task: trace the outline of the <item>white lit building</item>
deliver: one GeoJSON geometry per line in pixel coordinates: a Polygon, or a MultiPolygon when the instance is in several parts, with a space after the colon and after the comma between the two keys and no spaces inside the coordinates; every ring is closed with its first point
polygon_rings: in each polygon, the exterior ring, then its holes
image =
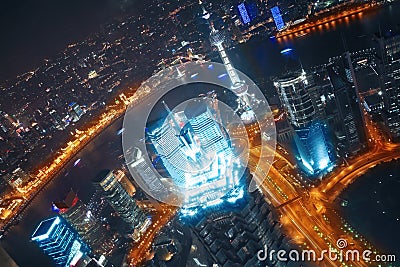
{"type": "Polygon", "coordinates": [[[157,153],[160,157],[164,166],[171,177],[172,182],[177,186],[183,189],[184,193],[184,207],[189,208],[200,206],[206,206],[210,204],[220,202],[220,199],[226,195],[228,191],[237,187],[239,182],[238,171],[241,167],[238,161],[234,158],[233,151],[229,142],[227,135],[214,119],[214,116],[209,106],[200,102],[195,102],[194,104],[188,105],[184,111],[173,113],[166,107],[169,112],[167,119],[160,125],[157,125],[147,134],[152,142],[157,153]]]}

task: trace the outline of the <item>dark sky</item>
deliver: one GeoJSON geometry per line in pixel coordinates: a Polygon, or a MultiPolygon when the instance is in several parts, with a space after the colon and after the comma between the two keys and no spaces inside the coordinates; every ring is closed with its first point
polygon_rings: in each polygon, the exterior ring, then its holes
{"type": "Polygon", "coordinates": [[[114,17],[121,16],[125,10],[134,10],[138,5],[133,5],[134,2],[142,2],[146,0],[2,0],[0,6],[0,32],[1,36],[0,49],[0,82],[6,79],[11,79],[19,74],[33,69],[41,64],[43,60],[56,54],[72,42],[83,40],[91,33],[99,30],[101,25],[109,21],[114,17]]]}

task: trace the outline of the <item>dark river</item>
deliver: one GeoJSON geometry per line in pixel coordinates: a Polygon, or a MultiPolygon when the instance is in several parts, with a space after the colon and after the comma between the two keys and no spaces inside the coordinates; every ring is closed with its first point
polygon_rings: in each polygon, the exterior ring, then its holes
{"type": "MultiPolygon", "coordinates": [[[[367,48],[372,46],[371,36],[380,29],[387,30],[390,25],[400,24],[400,3],[395,4],[337,21],[298,38],[277,40],[266,38],[256,38],[229,51],[229,53],[235,66],[256,81],[282,72],[290,60],[300,60],[305,68],[311,67],[326,62],[328,58],[338,55],[345,51],[345,46],[351,51],[367,48]],[[287,56],[282,56],[279,51],[288,47],[292,47],[295,55],[287,56]]],[[[122,153],[121,137],[116,134],[123,124],[121,118],[107,129],[77,155],[70,163],[68,167],[44,190],[40,193],[26,210],[20,223],[9,231],[1,243],[20,267],[51,266],[51,262],[29,239],[36,226],[41,220],[55,214],[51,210],[52,201],[62,199],[71,188],[75,190],[83,201],[87,201],[93,191],[90,180],[103,168],[108,168],[112,169],[121,166],[123,160],[118,158],[122,153]],[[80,166],[73,167],[73,163],[77,158],[81,158],[80,166]]],[[[345,216],[353,226],[379,246],[391,251],[400,248],[399,223],[400,182],[399,184],[400,168],[398,163],[391,163],[383,167],[377,167],[351,186],[345,193],[346,197],[350,202],[349,206],[345,211],[345,216]],[[382,205],[374,205],[375,201],[381,201],[382,205]],[[377,183],[382,180],[382,184],[377,183]]]]}
{"type": "Polygon", "coordinates": [[[346,220],[360,233],[366,237],[375,246],[383,252],[387,254],[396,254],[397,259],[400,255],[400,166],[400,160],[379,165],[368,172],[357,180],[343,193],[341,197],[349,201],[347,207],[342,208],[342,212],[346,220]]]}

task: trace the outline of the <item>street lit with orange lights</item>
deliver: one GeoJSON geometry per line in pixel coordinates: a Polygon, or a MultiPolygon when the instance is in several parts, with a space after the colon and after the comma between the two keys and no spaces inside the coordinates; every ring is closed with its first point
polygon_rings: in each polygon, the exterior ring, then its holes
{"type": "MultiPolygon", "coordinates": [[[[360,156],[349,161],[347,166],[340,166],[322,180],[321,184],[308,190],[298,181],[299,177],[293,176],[296,167],[280,147],[275,152],[275,160],[269,171],[263,167],[263,159],[259,158],[261,154],[260,146],[252,146],[249,150],[249,166],[255,176],[262,180],[260,188],[268,202],[274,206],[280,214],[280,221],[286,234],[303,249],[314,249],[317,253],[327,249],[332,249],[339,253],[335,242],[340,238],[344,238],[350,243],[349,248],[361,251],[368,249],[378,252],[365,238],[344,226],[344,222],[334,211],[334,203],[338,196],[345,188],[369,169],[382,162],[400,158],[400,146],[385,140],[374,124],[365,115],[370,146],[369,150],[360,156]],[[284,170],[274,165],[279,160],[283,160],[288,168],[284,170]]],[[[73,140],[69,141],[67,145],[59,151],[56,158],[49,164],[41,168],[37,172],[36,178],[14,191],[2,202],[1,219],[3,227],[13,219],[29,202],[74,156],[81,149],[116,119],[123,114],[128,104],[136,101],[145,95],[136,94],[130,97],[120,96],[121,100],[109,106],[96,123],[84,130],[76,132],[73,140]]],[[[152,242],[157,233],[165,226],[177,212],[177,208],[160,204],[153,216],[151,225],[137,243],[133,244],[127,259],[130,266],[137,266],[151,256],[151,248],[152,242]]],[[[366,262],[351,261],[344,263],[350,266],[368,266],[366,262]]],[[[337,263],[326,257],[323,266],[336,266],[337,263]]],[[[254,127],[249,131],[257,131],[259,127],[254,127]]],[[[239,132],[232,135],[239,135],[244,134],[239,132]]]]}
{"type": "MultiPolygon", "coordinates": [[[[42,189],[69,163],[76,154],[106,128],[123,115],[128,105],[136,103],[150,94],[152,90],[141,90],[137,91],[130,87],[126,95],[121,93],[112,105],[106,106],[106,111],[102,114],[98,120],[90,124],[91,126],[84,130],[77,130],[74,134],[74,139],[68,142],[66,147],[61,148],[57,153],[55,158],[48,164],[39,169],[36,176],[26,184],[12,192],[4,199],[0,208],[1,216],[1,226],[3,229],[6,225],[10,225],[19,214],[42,189]]],[[[152,224],[141,237],[139,241],[133,244],[131,251],[128,254],[128,262],[130,266],[136,266],[147,259],[150,254],[150,250],[153,240],[156,235],[171,219],[176,213],[177,207],[168,206],[161,203],[152,216],[152,224]]]]}
{"type": "Polygon", "coordinates": [[[172,218],[177,212],[178,208],[173,206],[169,206],[165,204],[161,204],[157,210],[152,217],[152,223],[137,243],[133,245],[131,249],[128,253],[127,262],[130,266],[138,266],[142,263],[147,260],[151,257],[151,246],[154,238],[159,232],[172,218]]]}
{"type": "MultiPolygon", "coordinates": [[[[349,161],[347,165],[340,166],[324,178],[318,186],[313,185],[308,189],[297,182],[297,178],[292,175],[295,170],[294,166],[290,166],[290,161],[286,160],[288,168],[277,169],[274,162],[268,174],[262,172],[262,159],[259,159],[259,147],[251,147],[249,166],[255,176],[259,176],[262,181],[260,188],[268,202],[272,204],[279,212],[283,230],[291,240],[305,250],[314,250],[318,256],[325,250],[331,250],[338,255],[343,248],[343,254],[348,250],[357,250],[361,253],[366,250],[371,250],[374,255],[379,255],[379,250],[370,243],[343,220],[335,210],[337,206],[337,198],[344,189],[368,170],[378,164],[400,158],[400,145],[384,140],[383,135],[369,118],[367,114],[364,114],[369,145],[369,150],[361,155],[349,161]],[[340,239],[345,239],[349,245],[344,248],[338,247],[336,242],[340,239]],[[258,167],[255,163],[260,160],[261,164],[258,167]]],[[[323,262],[319,262],[317,266],[370,266],[371,263],[351,258],[346,260],[342,258],[340,263],[325,255],[323,262]]],[[[277,148],[275,159],[288,157],[277,148]]]]}
{"type": "Polygon", "coordinates": [[[136,93],[134,87],[127,90],[128,97],[120,93],[119,98],[115,99],[115,103],[108,105],[96,121],[89,123],[87,128],[83,130],[77,130],[73,133],[73,139],[67,142],[67,145],[56,152],[54,158],[36,171],[32,178],[26,183],[11,191],[8,195],[4,197],[0,207],[0,228],[3,229],[12,222],[30,201],[65,167],[76,154],[96,136],[115,121],[118,118],[124,114],[127,106],[131,103],[135,103],[140,99],[146,95],[142,92],[136,93]]]}
{"type": "Polygon", "coordinates": [[[343,4],[345,6],[339,6],[327,11],[322,14],[318,14],[315,18],[309,19],[300,24],[289,26],[289,27],[278,32],[276,35],[277,38],[280,38],[297,34],[303,35],[308,31],[322,25],[331,23],[339,19],[343,18],[357,14],[361,14],[363,12],[376,7],[379,4],[372,2],[372,3],[368,3],[360,5],[348,6],[346,7],[347,3],[343,4]]]}

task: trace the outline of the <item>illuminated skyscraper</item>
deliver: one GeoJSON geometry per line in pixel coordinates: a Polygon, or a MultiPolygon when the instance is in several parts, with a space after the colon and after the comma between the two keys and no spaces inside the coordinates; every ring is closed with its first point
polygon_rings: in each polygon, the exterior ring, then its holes
{"type": "Polygon", "coordinates": [[[68,267],[72,266],[82,257],[90,252],[88,245],[82,241],[77,232],[66,222],[61,217],[57,216],[43,221],[42,220],[32,235],[31,240],[38,244],[38,246],[42,249],[44,253],[53,259],[57,266],[64,267],[68,267]]]}
{"type": "Polygon", "coordinates": [[[242,3],[238,5],[238,10],[241,17],[242,21],[243,24],[247,24],[250,23],[251,20],[248,12],[246,8],[246,7],[245,3],[242,3]]]}
{"type": "Polygon", "coordinates": [[[147,154],[144,154],[140,149],[136,147],[133,151],[132,156],[133,157],[128,160],[127,159],[127,164],[134,170],[136,175],[140,176],[141,179],[154,191],[156,195],[161,195],[165,193],[163,192],[167,192],[167,189],[164,184],[160,182],[160,181],[154,172],[154,171],[146,162],[144,157],[146,156],[147,158],[147,154]]]}
{"type": "Polygon", "coordinates": [[[303,69],[300,73],[295,73],[276,80],[274,84],[277,89],[282,104],[288,115],[289,120],[294,129],[294,139],[298,154],[297,157],[300,164],[304,171],[312,175],[319,173],[329,167],[331,161],[329,147],[325,131],[325,124],[317,122],[317,115],[315,111],[316,106],[313,102],[309,92],[310,87],[307,80],[306,74],[303,69]]]}
{"type": "Polygon", "coordinates": [[[90,247],[93,252],[98,255],[105,255],[109,253],[112,249],[112,245],[111,236],[107,229],[101,224],[99,220],[94,217],[92,213],[86,205],[79,200],[76,194],[72,191],[70,191],[65,200],[60,202],[53,202],[53,209],[59,213],[77,232],[80,236],[90,247]]]}
{"type": "Polygon", "coordinates": [[[117,177],[116,178],[120,183],[128,194],[132,197],[135,195],[136,191],[136,189],[132,182],[129,179],[125,173],[121,170],[117,170],[113,172],[115,173],[113,174],[117,177]]]}
{"type": "Polygon", "coordinates": [[[113,208],[125,222],[127,222],[133,229],[137,230],[142,231],[146,224],[148,220],[146,215],[138,206],[135,201],[128,193],[124,188],[118,179],[111,170],[107,169],[103,170],[95,177],[93,181],[96,187],[100,189],[105,195],[108,201],[113,208]]]}
{"type": "Polygon", "coordinates": [[[288,114],[290,123],[295,127],[301,128],[309,126],[314,118],[315,114],[314,107],[307,89],[308,83],[306,76],[306,74],[303,70],[302,72],[289,75],[285,77],[276,80],[274,84],[277,89],[280,100],[282,104],[286,110],[288,114]]]}
{"type": "Polygon", "coordinates": [[[377,62],[381,88],[384,93],[385,109],[384,108],[385,123],[392,138],[396,139],[400,139],[400,34],[393,31],[391,31],[385,35],[377,35],[375,40],[376,42],[377,62]]]}
{"type": "Polygon", "coordinates": [[[313,175],[325,170],[331,165],[331,161],[329,147],[325,131],[326,125],[318,122],[313,122],[309,127],[305,127],[296,130],[296,134],[294,135],[294,139],[298,150],[299,156],[299,160],[304,170],[313,175]]]}
{"type": "Polygon", "coordinates": [[[235,161],[230,144],[218,123],[214,119],[214,115],[209,106],[201,102],[194,102],[187,106],[184,111],[172,113],[166,105],[169,114],[165,121],[161,124],[153,125],[152,129],[147,133],[153,144],[157,154],[159,155],[174,184],[184,189],[185,197],[184,207],[189,208],[204,205],[218,201],[225,195],[229,189],[233,189],[238,186],[239,178],[236,173],[239,166],[235,161]]]}

